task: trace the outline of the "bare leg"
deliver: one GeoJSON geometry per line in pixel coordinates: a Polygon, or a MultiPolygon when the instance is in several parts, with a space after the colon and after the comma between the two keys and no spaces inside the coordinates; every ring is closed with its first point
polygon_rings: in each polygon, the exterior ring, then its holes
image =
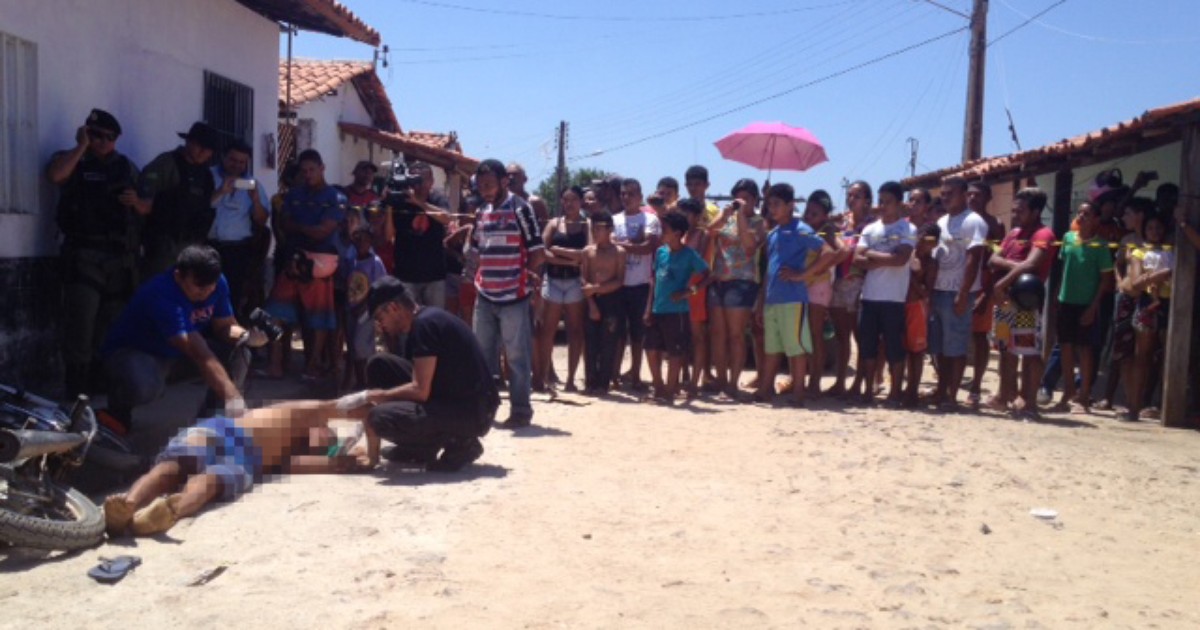
{"type": "Polygon", "coordinates": [[[630,343],[631,351],[631,380],[635,388],[641,385],[641,373],[643,346],[642,342],[630,343]]]}
{"type": "Polygon", "coordinates": [[[906,374],[907,378],[906,405],[910,407],[916,407],[919,402],[919,389],[923,373],[924,355],[921,353],[909,353],[907,356],[906,374]]]}
{"type": "Polygon", "coordinates": [[[972,359],[973,369],[973,378],[969,385],[969,394],[980,395],[983,380],[988,365],[990,354],[990,346],[987,333],[972,333],[973,349],[973,355],[972,359]]]}
{"type": "Polygon", "coordinates": [[[725,390],[729,382],[727,375],[729,367],[727,330],[726,315],[728,311],[724,308],[714,307],[709,309],[709,331],[711,335],[711,343],[712,347],[711,362],[715,372],[715,380],[712,384],[720,390],[725,390]]]}
{"type": "Polygon", "coordinates": [[[689,398],[698,394],[703,375],[707,373],[709,368],[709,345],[707,341],[707,322],[691,321],[691,336],[693,348],[693,354],[692,358],[693,364],[689,383],[687,387],[689,398]]]}
{"type": "Polygon", "coordinates": [[[1062,366],[1063,392],[1062,403],[1067,405],[1076,398],[1075,371],[1076,363],[1076,358],[1075,353],[1077,347],[1073,344],[1062,344],[1060,348],[1060,354],[1062,366]]]}
{"type": "Polygon", "coordinates": [[[782,354],[771,354],[764,357],[760,367],[758,387],[754,396],[755,400],[762,402],[768,402],[775,396],[775,380],[782,354]]]}
{"type": "Polygon", "coordinates": [[[312,336],[313,346],[310,351],[306,374],[310,376],[319,376],[321,363],[325,350],[330,338],[330,331],[326,330],[314,330],[312,336]]]}
{"type": "Polygon", "coordinates": [[[829,393],[839,396],[845,392],[845,380],[848,373],[851,347],[850,340],[854,333],[855,323],[853,313],[845,309],[835,308],[830,311],[835,327],[835,343],[838,353],[834,384],[829,393]]]}
{"type": "Polygon", "coordinates": [[[661,397],[665,396],[664,384],[662,370],[662,352],[657,350],[648,350],[647,355],[651,374],[654,396],[661,397]]]}
{"type": "Polygon", "coordinates": [[[552,355],[556,330],[563,312],[562,305],[551,301],[544,301],[542,324],[537,340],[534,367],[534,374],[532,385],[535,391],[539,391],[545,389],[552,359],[552,355]]]}
{"type": "Polygon", "coordinates": [[[674,400],[678,393],[679,389],[679,385],[680,375],[684,361],[684,357],[668,356],[667,365],[666,392],[668,400],[674,400]]]}
{"type": "Polygon", "coordinates": [[[725,309],[726,331],[726,341],[728,349],[728,368],[727,393],[736,395],[739,385],[741,375],[745,367],[746,356],[745,332],[753,311],[746,309],[725,309]]]}
{"type": "Polygon", "coordinates": [[[812,333],[813,349],[811,356],[811,375],[808,385],[808,393],[815,395],[821,392],[820,384],[824,369],[825,357],[824,327],[828,314],[827,307],[814,304],[810,304],[810,324],[812,333]]]}
{"type": "Polygon", "coordinates": [[[172,496],[179,498],[174,502],[175,515],[179,518],[190,516],[195,514],[219,495],[222,490],[222,482],[214,475],[207,474],[194,476],[189,479],[182,492],[172,496]]]}
{"type": "Polygon", "coordinates": [[[568,377],[565,387],[566,391],[572,391],[576,389],[575,381],[578,367],[582,355],[584,342],[584,321],[586,305],[585,300],[580,302],[566,305],[566,318],[568,345],[568,377]]]}
{"type": "Polygon", "coordinates": [[[794,384],[792,392],[794,406],[801,407],[805,405],[806,389],[804,385],[806,376],[808,356],[802,354],[797,356],[789,358],[790,368],[792,378],[794,384]]]}

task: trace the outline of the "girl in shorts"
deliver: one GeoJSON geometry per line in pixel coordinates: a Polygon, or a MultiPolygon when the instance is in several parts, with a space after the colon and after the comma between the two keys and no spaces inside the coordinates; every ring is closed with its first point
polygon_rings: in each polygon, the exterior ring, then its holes
{"type": "MultiPolygon", "coordinates": [[[[847,190],[846,205],[847,211],[843,216],[841,235],[843,247],[839,260],[836,279],[833,285],[833,294],[830,304],[830,312],[835,326],[836,344],[838,352],[836,375],[834,385],[828,392],[836,396],[844,395],[846,391],[844,382],[848,371],[851,347],[851,337],[856,334],[858,310],[865,273],[852,265],[852,256],[862,230],[871,222],[869,212],[873,204],[873,191],[869,183],[860,180],[852,183],[847,190]]],[[[857,370],[851,392],[860,395],[863,380],[861,370],[857,370]]]]}
{"type": "MultiPolygon", "coordinates": [[[[834,272],[832,269],[808,287],[810,325],[812,332],[813,350],[809,359],[809,374],[808,393],[815,395],[820,393],[820,384],[825,365],[825,348],[824,331],[833,295],[833,284],[834,272]]],[[[836,257],[841,255],[842,243],[836,223],[830,220],[829,216],[833,206],[831,197],[826,191],[818,189],[809,195],[804,212],[804,220],[834,251],[836,257]]],[[[809,264],[813,263],[818,253],[814,252],[810,257],[809,264]]]]}
{"type": "Polygon", "coordinates": [[[1133,385],[1128,411],[1118,416],[1121,420],[1136,421],[1149,395],[1150,375],[1167,329],[1171,288],[1171,277],[1174,265],[1174,252],[1165,248],[1167,233],[1165,219],[1156,215],[1148,215],[1144,222],[1144,246],[1132,251],[1129,275],[1132,288],[1140,293],[1132,324],[1136,332],[1135,355],[1135,368],[1132,375],[1133,385]]]}
{"type": "Polygon", "coordinates": [[[545,277],[542,287],[544,306],[541,329],[537,347],[538,359],[535,363],[534,385],[545,384],[551,363],[555,337],[560,319],[566,318],[568,345],[568,374],[564,390],[570,392],[576,391],[575,378],[583,347],[584,333],[585,302],[582,287],[579,258],[555,256],[550,248],[565,249],[581,253],[588,243],[588,224],[582,213],[583,191],[578,185],[563,190],[560,202],[563,214],[547,223],[542,235],[547,254],[545,277]]]}

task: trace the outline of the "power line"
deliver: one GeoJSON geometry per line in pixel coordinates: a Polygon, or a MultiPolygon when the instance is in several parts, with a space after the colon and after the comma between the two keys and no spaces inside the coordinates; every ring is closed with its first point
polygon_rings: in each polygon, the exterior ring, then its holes
{"type": "Polygon", "coordinates": [[[772,11],[738,13],[721,15],[691,16],[683,15],[664,17],[614,16],[547,13],[475,7],[431,0],[399,0],[404,2],[438,8],[504,16],[572,21],[607,22],[697,22],[766,17],[772,17],[799,13],[855,3],[857,0],[847,0],[817,5],[772,11]]]}
{"type": "MultiPolygon", "coordinates": [[[[1120,39],[1091,35],[1068,30],[1033,18],[1032,22],[1045,29],[1069,36],[1093,42],[1124,45],[1164,45],[1195,42],[1200,41],[1200,37],[1186,38],[1170,38],[1151,40],[1120,39]]],[[[1002,5],[1020,17],[1026,19],[1031,19],[1029,15],[1019,10],[1004,0],[999,0],[1002,5]]]]}
{"type": "Polygon", "coordinates": [[[1013,33],[1033,22],[1053,9],[1065,3],[1068,0],[1059,0],[1038,13],[1028,18],[1024,21],[986,44],[989,47],[1004,39],[1013,33]]]}
{"type": "MultiPolygon", "coordinates": [[[[904,24],[896,21],[904,14],[914,9],[915,5],[905,3],[899,13],[876,12],[863,15],[863,20],[830,18],[835,21],[856,23],[859,27],[855,38],[846,38],[835,29],[814,28],[820,35],[810,38],[797,38],[794,43],[802,44],[796,50],[783,50],[771,44],[764,52],[772,56],[763,64],[749,63],[763,54],[735,62],[726,69],[718,71],[704,81],[719,82],[721,90],[710,90],[702,97],[678,98],[657,96],[649,106],[644,105],[625,115],[599,125],[589,125],[585,135],[583,124],[577,124],[578,138],[595,137],[609,138],[616,134],[631,135],[663,125],[665,120],[671,122],[736,105],[744,99],[746,92],[755,93],[761,85],[777,82],[776,77],[793,75],[796,66],[804,66],[805,71],[812,71],[840,60],[859,47],[860,40],[875,41],[872,34],[879,29],[896,30],[904,24]]],[[[696,81],[691,81],[689,87],[676,91],[699,93],[696,81]]],[[[584,147],[587,143],[581,140],[576,144],[584,147]]],[[[917,22],[919,16],[907,22],[917,22]]]]}
{"type": "Polygon", "coordinates": [[[591,153],[587,155],[573,157],[572,161],[588,158],[620,150],[669,135],[782,97],[795,92],[875,64],[968,30],[969,26],[964,26],[899,49],[810,81],[792,87],[721,112],[619,145],[591,153]]]}

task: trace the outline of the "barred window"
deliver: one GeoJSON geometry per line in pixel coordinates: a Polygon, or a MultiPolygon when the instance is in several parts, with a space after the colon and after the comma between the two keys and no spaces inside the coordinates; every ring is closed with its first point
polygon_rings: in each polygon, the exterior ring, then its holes
{"type": "Polygon", "coordinates": [[[32,213],[36,211],[39,182],[36,108],[37,100],[37,48],[35,43],[0,32],[0,213],[32,213]]]}
{"type": "Polygon", "coordinates": [[[238,139],[253,147],[253,89],[247,86],[212,72],[204,71],[204,121],[225,135],[225,140],[238,139]]]}

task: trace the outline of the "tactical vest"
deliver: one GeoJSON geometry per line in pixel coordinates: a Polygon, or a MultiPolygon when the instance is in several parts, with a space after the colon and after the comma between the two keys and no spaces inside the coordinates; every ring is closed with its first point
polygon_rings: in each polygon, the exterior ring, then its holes
{"type": "Polygon", "coordinates": [[[177,149],[171,153],[180,180],[175,186],[156,195],[153,201],[153,209],[146,225],[146,241],[163,241],[192,244],[205,242],[215,216],[215,210],[210,206],[215,185],[208,165],[193,165],[187,162],[182,151],[177,149]]]}
{"type": "Polygon", "coordinates": [[[135,251],[139,222],[134,211],[120,204],[118,197],[125,189],[136,187],[132,178],[133,168],[127,157],[115,152],[109,159],[96,159],[89,155],[80,161],[62,188],[56,215],[58,227],[64,235],[66,244],[71,247],[88,246],[135,251]]]}

